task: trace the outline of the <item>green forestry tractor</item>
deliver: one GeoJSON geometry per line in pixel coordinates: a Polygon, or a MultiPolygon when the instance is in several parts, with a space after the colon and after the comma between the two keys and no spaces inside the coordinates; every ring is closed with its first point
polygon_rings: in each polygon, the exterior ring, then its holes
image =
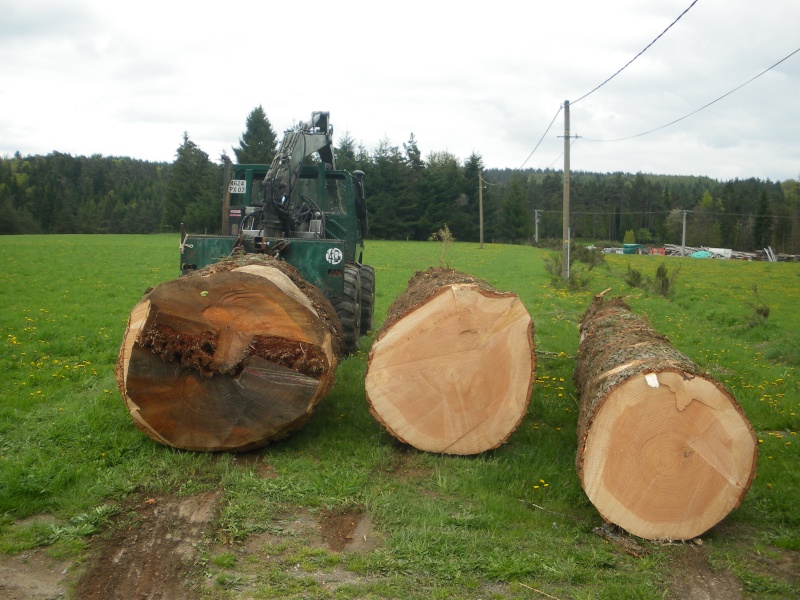
{"type": "Polygon", "coordinates": [[[272,164],[235,164],[225,161],[225,179],[223,188],[222,235],[203,235],[187,234],[181,225],[180,264],[182,274],[202,268],[236,252],[267,254],[292,264],[305,280],[314,285],[331,301],[343,325],[347,350],[351,352],[357,349],[360,335],[372,328],[375,292],[375,275],[373,267],[363,264],[363,248],[367,230],[367,214],[362,171],[349,172],[337,169],[332,144],[333,132],[328,112],[313,112],[310,120],[286,132],[272,164]],[[316,152],[320,161],[309,160],[316,152]]]}

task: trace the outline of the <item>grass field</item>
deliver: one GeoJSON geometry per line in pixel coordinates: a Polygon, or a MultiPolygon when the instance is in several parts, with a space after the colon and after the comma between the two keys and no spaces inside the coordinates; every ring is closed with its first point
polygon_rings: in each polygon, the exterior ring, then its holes
{"type": "MultiPolygon", "coordinates": [[[[545,269],[546,250],[517,246],[453,243],[444,256],[445,263],[519,295],[534,319],[538,371],[528,414],[506,445],[477,457],[432,456],[397,444],[368,413],[363,384],[371,336],[363,338],[360,351],[339,365],[336,384],[305,429],[243,461],[237,457],[176,451],[153,442],[135,429],[114,384],[113,369],[129,312],[147,288],[178,275],[176,236],[3,236],[0,241],[0,550],[10,557],[39,548],[52,558],[85,561],[93,547],[122,527],[131,527],[132,508],[140,498],[184,497],[221,489],[216,515],[193,564],[197,593],[209,598],[546,598],[661,598],[676,590],[676,568],[700,551],[711,577],[732,578],[749,598],[800,597],[800,371],[800,265],[611,255],[589,272],[587,288],[577,291],[554,284],[545,269]],[[578,343],[577,323],[594,294],[609,287],[621,294],[679,349],[731,389],[760,438],[757,475],[742,505],[703,537],[703,545],[635,542],[637,556],[591,532],[603,523],[580,488],[575,469],[577,402],[572,376],[578,343]],[[318,519],[333,514],[369,515],[378,545],[362,552],[341,552],[308,542],[285,527],[288,514],[318,519]],[[662,262],[676,278],[670,299],[624,282],[628,266],[651,278],[662,262]],[[754,324],[758,301],[770,308],[766,321],[754,324]],[[339,584],[323,586],[321,574],[340,574],[339,584]],[[252,540],[267,540],[253,552],[252,540]]],[[[365,252],[377,278],[376,324],[382,323],[388,307],[414,272],[442,262],[442,246],[436,243],[369,242],[365,252]]]]}

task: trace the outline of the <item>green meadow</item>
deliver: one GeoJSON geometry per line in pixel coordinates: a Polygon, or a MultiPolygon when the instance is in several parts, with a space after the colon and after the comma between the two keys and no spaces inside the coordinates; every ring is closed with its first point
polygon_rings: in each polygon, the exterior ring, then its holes
{"type": "Polygon", "coordinates": [[[190,495],[221,489],[218,512],[193,571],[202,598],[667,598],[681,573],[674,569],[701,547],[711,574],[735,578],[747,599],[800,597],[800,349],[800,264],[610,255],[591,269],[576,261],[573,268],[585,285],[565,286],[545,269],[549,250],[521,246],[369,241],[365,260],[377,270],[376,326],[415,271],[442,264],[484,279],[498,289],[517,293],[534,319],[537,356],[536,379],[527,416],[503,447],[471,458],[422,453],[396,443],[369,414],[363,384],[372,335],[363,337],[360,350],[339,365],[335,387],[302,430],[262,451],[246,464],[234,455],[183,452],[159,445],[135,429],[114,382],[114,366],[130,310],[148,288],[178,276],[178,240],[176,236],[0,236],[0,553],[11,556],[38,548],[52,556],[81,562],[104,535],[131,524],[130,514],[141,498],[190,495]],[[577,324],[594,294],[609,288],[612,295],[625,295],[633,310],[647,315],[654,327],[732,392],[753,424],[759,439],[758,472],[742,505],[702,537],[702,545],[658,543],[628,538],[638,549],[632,553],[592,531],[603,523],[581,489],[574,467],[578,402],[572,378],[578,344],[577,324]],[[350,510],[368,514],[380,543],[369,551],[343,552],[309,547],[279,527],[288,514],[350,510]],[[673,280],[669,297],[660,296],[649,283],[663,264],[673,280]],[[246,552],[248,540],[266,532],[282,542],[246,552]],[[315,573],[345,572],[351,575],[336,586],[323,586],[315,573]],[[643,284],[634,288],[625,282],[631,268],[641,273],[643,284]],[[254,463],[269,465],[270,477],[260,475],[254,463]]]}

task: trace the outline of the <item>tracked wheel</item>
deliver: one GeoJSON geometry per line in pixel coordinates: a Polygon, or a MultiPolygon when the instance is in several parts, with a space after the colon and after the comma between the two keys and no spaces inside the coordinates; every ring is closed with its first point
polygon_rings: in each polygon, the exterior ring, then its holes
{"type": "Polygon", "coordinates": [[[361,282],[360,271],[358,265],[347,263],[344,268],[344,285],[343,294],[333,303],[343,327],[345,347],[349,354],[358,350],[361,331],[361,282]]]}
{"type": "Polygon", "coordinates": [[[373,267],[368,265],[361,265],[360,274],[361,281],[360,285],[361,289],[361,319],[360,330],[363,335],[373,329],[373,323],[375,296],[375,272],[373,267]]]}

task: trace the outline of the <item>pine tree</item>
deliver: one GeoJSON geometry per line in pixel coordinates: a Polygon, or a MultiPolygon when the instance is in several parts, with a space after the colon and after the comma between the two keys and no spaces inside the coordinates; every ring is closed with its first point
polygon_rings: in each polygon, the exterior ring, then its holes
{"type": "Polygon", "coordinates": [[[759,200],[754,224],[753,233],[754,242],[757,249],[765,248],[770,245],[771,241],[773,224],[772,221],[772,215],[767,195],[766,190],[762,190],[759,200]]]}
{"type": "Polygon", "coordinates": [[[519,177],[513,177],[510,183],[507,194],[502,206],[502,216],[503,230],[502,235],[508,242],[517,243],[527,240],[533,233],[532,216],[525,203],[525,191],[519,177]]]}
{"type": "Polygon", "coordinates": [[[163,231],[177,230],[182,221],[189,230],[197,232],[208,231],[217,231],[219,227],[219,192],[221,181],[221,169],[210,161],[207,154],[189,139],[188,133],[184,132],[183,143],[177,150],[176,159],[171,168],[165,196],[161,225],[163,231]]]}
{"type": "Polygon", "coordinates": [[[239,147],[233,148],[238,164],[270,164],[276,152],[276,135],[261,105],[259,105],[248,116],[246,122],[246,130],[241,137],[239,147]]]}

